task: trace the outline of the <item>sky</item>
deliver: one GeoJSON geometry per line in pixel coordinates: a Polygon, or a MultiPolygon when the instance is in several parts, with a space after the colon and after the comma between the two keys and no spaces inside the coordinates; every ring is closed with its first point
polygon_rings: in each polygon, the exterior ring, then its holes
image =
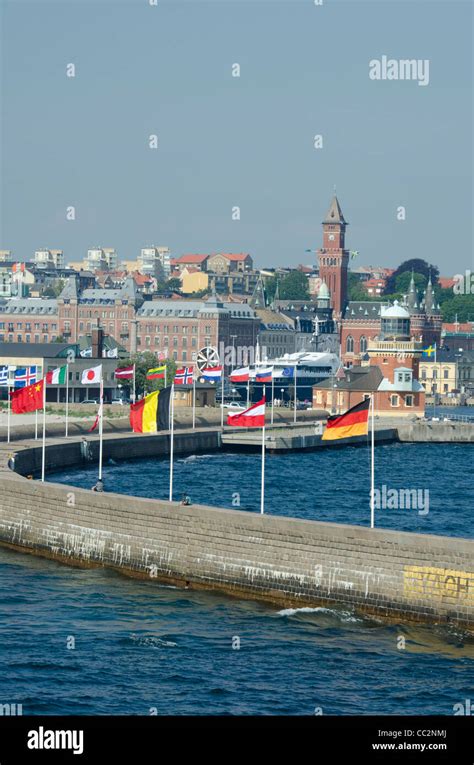
{"type": "Polygon", "coordinates": [[[0,249],[11,249],[16,260],[30,259],[39,247],[64,249],[66,262],[81,260],[91,246],[115,247],[120,259],[135,259],[144,245],[169,246],[174,257],[191,252],[250,252],[258,268],[312,263],[322,242],[321,224],[335,188],[348,225],[347,247],[360,253],[351,266],[374,264],[395,267],[403,260],[419,256],[438,266],[445,277],[473,268],[473,118],[472,3],[468,0],[372,0],[368,2],[324,0],[320,7],[312,0],[156,0],[156,7],[147,0],[61,0],[57,2],[3,0],[1,8],[1,118],[0,249]],[[423,87],[415,80],[374,80],[369,77],[369,61],[383,58],[429,60],[429,84],[423,87]],[[158,135],[158,149],[149,148],[149,135],[158,135]],[[75,65],[75,77],[66,77],[66,66],[75,65]],[[67,220],[67,208],[74,206],[75,220],[67,220]],[[232,77],[233,64],[240,64],[240,77],[232,77]],[[322,135],[322,148],[314,148],[315,135],[322,135]],[[405,207],[405,220],[399,220],[398,207],[405,207]]]}

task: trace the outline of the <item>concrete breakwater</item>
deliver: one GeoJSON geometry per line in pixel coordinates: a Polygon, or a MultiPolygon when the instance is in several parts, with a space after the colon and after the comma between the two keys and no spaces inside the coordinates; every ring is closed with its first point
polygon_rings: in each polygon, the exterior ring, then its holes
{"type": "MultiPolygon", "coordinates": [[[[108,493],[101,494],[69,486],[28,480],[22,476],[37,470],[41,460],[40,447],[34,442],[25,442],[15,451],[15,473],[7,468],[8,450],[4,444],[0,452],[0,543],[74,565],[111,567],[131,575],[193,588],[221,591],[236,596],[273,602],[281,606],[327,606],[335,604],[384,619],[448,623],[474,631],[474,541],[279,517],[244,512],[197,505],[186,507],[173,503],[108,493]]],[[[103,442],[105,459],[165,455],[169,448],[169,434],[147,436],[108,435],[103,442]]],[[[78,465],[86,458],[96,459],[96,451],[85,456],[81,438],[54,442],[47,445],[47,469],[78,465]]],[[[175,443],[177,453],[192,453],[220,448],[219,430],[205,430],[176,432],[175,443]]]]}

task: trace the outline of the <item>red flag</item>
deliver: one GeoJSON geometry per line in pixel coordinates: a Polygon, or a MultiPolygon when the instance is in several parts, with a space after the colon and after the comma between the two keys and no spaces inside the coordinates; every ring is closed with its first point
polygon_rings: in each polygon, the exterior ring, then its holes
{"type": "Polygon", "coordinates": [[[245,427],[263,427],[265,424],[265,398],[262,398],[259,402],[242,412],[233,413],[229,413],[227,419],[227,425],[245,427]]]}
{"type": "Polygon", "coordinates": [[[40,380],[40,381],[31,385],[16,390],[11,392],[11,398],[12,412],[17,414],[35,411],[43,408],[43,394],[44,380],[40,380]]]}

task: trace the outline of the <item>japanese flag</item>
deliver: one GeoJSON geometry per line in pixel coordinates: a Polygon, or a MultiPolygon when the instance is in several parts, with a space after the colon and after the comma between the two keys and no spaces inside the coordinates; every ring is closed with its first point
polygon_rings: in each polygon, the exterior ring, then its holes
{"type": "Polygon", "coordinates": [[[96,384],[101,382],[102,376],[102,365],[101,365],[83,370],[82,374],[81,383],[84,384],[96,384]]]}

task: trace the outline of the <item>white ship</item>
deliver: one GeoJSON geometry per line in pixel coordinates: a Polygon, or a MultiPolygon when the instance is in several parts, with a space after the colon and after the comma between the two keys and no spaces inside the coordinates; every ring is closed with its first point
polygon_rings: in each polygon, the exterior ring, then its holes
{"type": "MultiPolygon", "coordinates": [[[[294,398],[295,379],[296,381],[297,401],[312,401],[312,386],[321,381],[336,375],[336,373],[341,366],[341,360],[337,354],[325,352],[311,352],[301,351],[270,360],[263,361],[250,367],[249,396],[250,401],[258,401],[262,396],[263,384],[254,380],[259,369],[273,368],[273,397],[287,401],[294,398]]],[[[231,383],[232,387],[236,390],[242,400],[246,400],[247,394],[247,383],[231,383]]],[[[272,383],[266,383],[267,398],[272,383]]]]}

